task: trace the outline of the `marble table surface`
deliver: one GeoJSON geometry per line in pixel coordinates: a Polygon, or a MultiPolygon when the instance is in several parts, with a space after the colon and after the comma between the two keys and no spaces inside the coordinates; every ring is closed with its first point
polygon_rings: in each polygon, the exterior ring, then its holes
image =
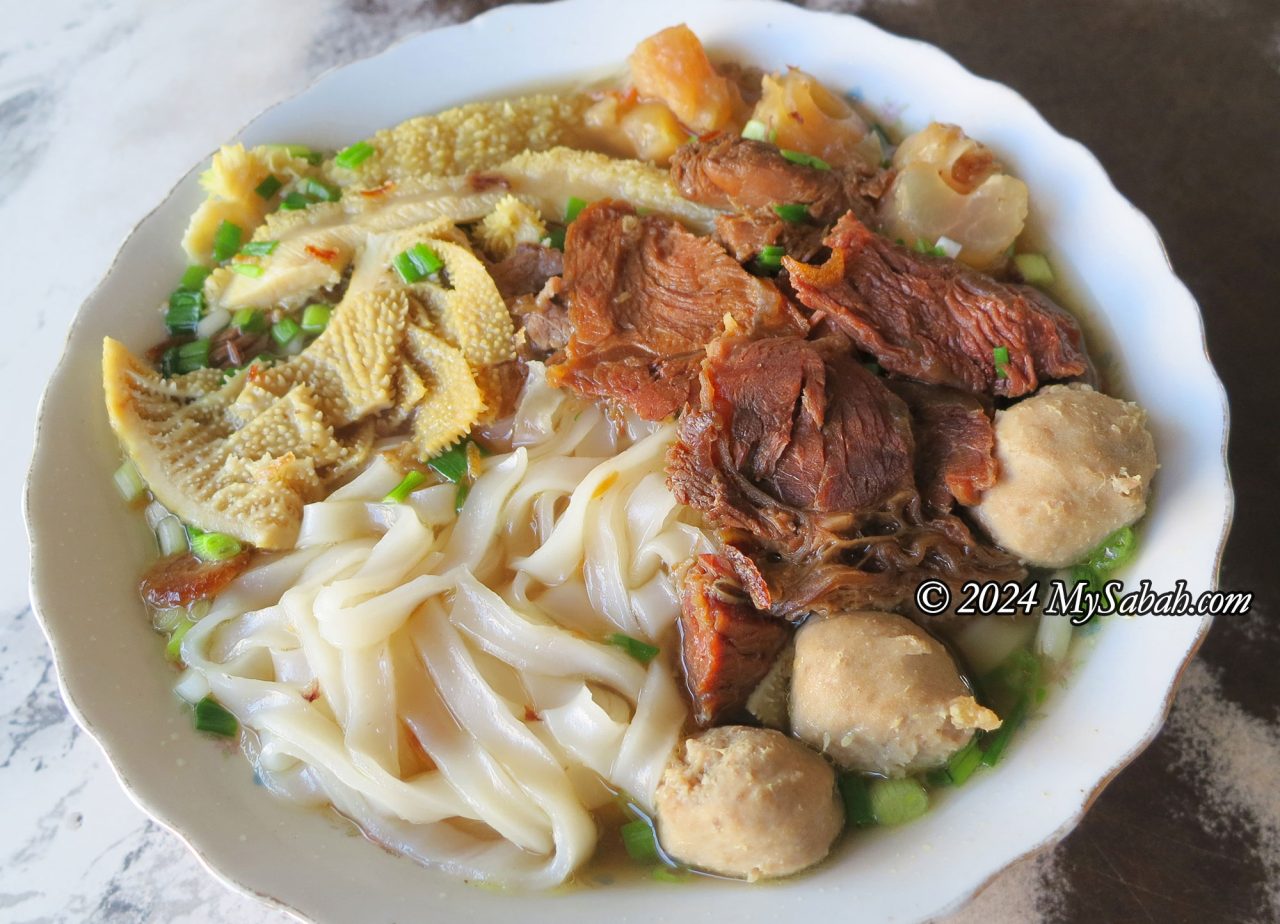
{"type": "MultiPolygon", "coordinates": [[[[40,389],[56,360],[70,320],[131,228],[187,170],[263,108],[299,90],[322,71],[382,49],[397,38],[472,15],[487,3],[368,0],[224,0],[217,4],[181,4],[150,0],[0,0],[0,284],[13,335],[0,339],[0,370],[8,397],[0,403],[0,431],[16,443],[0,462],[0,747],[0,921],[271,922],[289,919],[223,887],[171,835],[146,818],[122,792],[98,748],[69,718],[60,699],[47,646],[29,606],[20,496],[40,389]]],[[[1243,361],[1264,356],[1242,325],[1245,311],[1255,304],[1274,350],[1276,261],[1224,255],[1214,233],[1274,249],[1280,71],[1280,10],[1272,0],[1149,0],[995,3],[978,0],[846,3],[819,0],[808,5],[857,11],[890,29],[936,42],[977,71],[1020,88],[1061,128],[1095,148],[1127,194],[1157,220],[1177,265],[1207,308],[1211,345],[1243,361]],[[1203,159],[1242,149],[1211,208],[1209,192],[1186,188],[1217,174],[1203,159]],[[1117,140],[1129,126],[1142,129],[1156,153],[1145,157],[1141,140],[1117,140]],[[1152,171],[1188,181],[1160,185],[1152,171]]],[[[1276,531],[1262,517],[1280,512],[1260,478],[1276,475],[1276,431],[1254,390],[1276,390],[1226,373],[1236,415],[1249,455],[1232,454],[1240,492],[1256,491],[1237,524],[1250,543],[1227,561],[1224,580],[1258,592],[1260,605],[1248,621],[1215,628],[1158,743],[1105,793],[1082,827],[1057,848],[1005,872],[959,917],[974,921],[1280,920],[1280,826],[1272,784],[1280,777],[1275,659],[1280,636],[1266,618],[1275,597],[1276,531]]]]}

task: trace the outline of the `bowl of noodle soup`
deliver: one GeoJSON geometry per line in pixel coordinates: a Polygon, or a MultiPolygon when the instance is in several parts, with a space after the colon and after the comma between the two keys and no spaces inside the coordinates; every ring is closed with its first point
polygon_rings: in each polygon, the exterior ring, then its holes
{"type": "MultiPolygon", "coordinates": [[[[646,811],[689,712],[680,683],[673,569],[715,545],[700,519],[674,500],[663,476],[676,425],[606,414],[597,404],[551,385],[536,360],[462,502],[448,480],[386,503],[404,473],[380,456],[305,511],[296,541],[256,562],[180,639],[189,702],[212,696],[254,731],[243,742],[253,762],[197,733],[137,597],[137,579],[156,557],[153,530],[85,469],[110,473],[120,449],[102,408],[101,343],[110,336],[139,352],[156,340],[156,314],[136,306],[162,304],[182,266],[174,245],[202,200],[197,166],[135,231],[78,317],[45,398],[27,498],[35,606],[53,646],[64,696],[140,806],[182,837],[220,880],[311,920],[496,920],[514,913],[546,920],[650,919],[655,911],[761,920],[824,910],[863,920],[927,918],[958,906],[1007,864],[1067,833],[1103,785],[1158,731],[1180,672],[1208,628],[1209,617],[1116,619],[1074,651],[1070,667],[999,767],[946,794],[912,825],[861,832],[812,871],[758,889],[708,876],[671,884],[601,866],[595,888],[558,888],[599,848],[598,812],[621,793],[638,796],[646,811]],[[646,660],[605,639],[614,634],[653,642],[661,653],[646,660]],[[510,714],[515,700],[537,715],[538,734],[510,714]],[[323,711],[304,695],[313,682],[325,691],[323,711]]],[[[993,148],[1032,191],[1028,237],[1050,253],[1111,382],[1146,408],[1160,454],[1160,478],[1131,570],[1164,589],[1181,577],[1193,592],[1212,587],[1231,502],[1225,467],[1225,398],[1205,353],[1199,313],[1146,219],[1121,197],[1088,151],[1057,134],[1013,91],[973,76],[935,48],[888,35],[860,20],[762,2],[655,3],[621,8],[574,0],[540,7],[509,7],[414,39],[336,72],[255,120],[240,135],[246,146],[298,140],[332,150],[417,114],[615,75],[638,40],[685,21],[716,55],[772,69],[796,63],[914,131],[933,121],[955,123],[993,148]],[[527,39],[532,34],[557,36],[554,63],[527,39]]]]}

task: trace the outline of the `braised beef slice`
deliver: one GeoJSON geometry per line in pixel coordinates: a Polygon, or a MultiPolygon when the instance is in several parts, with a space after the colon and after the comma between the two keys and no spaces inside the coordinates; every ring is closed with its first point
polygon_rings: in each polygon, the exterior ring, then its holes
{"type": "Polygon", "coordinates": [[[559,250],[539,244],[522,243],[515,246],[506,257],[488,266],[489,272],[504,300],[510,300],[523,295],[536,295],[543,289],[549,279],[563,274],[563,255],[559,250]]]}
{"type": "Polygon", "coordinates": [[[639,217],[629,205],[603,200],[585,208],[569,227],[565,244],[564,292],[572,328],[563,363],[550,368],[550,380],[586,397],[611,399],[654,421],[677,412],[696,391],[698,373],[707,343],[721,331],[726,313],[745,328],[754,326],[758,317],[783,315],[788,309],[774,285],[749,274],[715,242],[695,235],[673,220],[657,216],[639,217]]]}
{"type": "Polygon", "coordinates": [[[967,391],[1015,397],[1034,391],[1043,379],[1065,379],[1090,374],[1091,368],[1079,326],[1071,316],[1032,286],[1003,283],[950,259],[922,255],[879,236],[850,213],[841,218],[824,241],[833,253],[822,267],[784,260],[797,296],[804,305],[825,317],[889,370],[921,382],[946,385],[967,391]],[[1008,350],[1009,362],[999,375],[993,355],[997,346],[1008,350]]]}
{"type": "Polygon", "coordinates": [[[795,223],[782,220],[772,209],[762,210],[757,209],[746,212],[721,215],[716,218],[715,237],[739,262],[746,263],[759,255],[765,246],[782,246],[786,253],[800,260],[810,260],[822,250],[825,228],[812,222],[795,223]]]}
{"type": "Polygon", "coordinates": [[[733,572],[723,560],[714,555],[705,554],[697,557],[683,574],[680,584],[682,653],[687,685],[693,702],[695,719],[702,726],[711,725],[741,710],[750,694],[768,672],[778,654],[791,636],[791,627],[786,623],[756,610],[736,582],[733,572]]]}
{"type": "Polygon", "coordinates": [[[953,499],[968,507],[977,504],[983,491],[995,484],[998,469],[994,454],[994,431],[988,409],[972,394],[938,386],[929,386],[896,378],[886,383],[906,403],[912,415],[912,427],[917,449],[915,470],[917,486],[930,512],[943,513],[951,510],[953,499]]]}
{"type": "Polygon", "coordinates": [[[704,512],[715,525],[746,529],[758,536],[793,549],[806,541],[806,528],[831,515],[876,508],[889,496],[911,485],[913,447],[909,416],[905,404],[849,355],[848,344],[840,337],[811,342],[797,337],[746,338],[727,335],[708,347],[699,404],[681,417],[677,440],[668,456],[669,483],[678,500],[704,512]]]}

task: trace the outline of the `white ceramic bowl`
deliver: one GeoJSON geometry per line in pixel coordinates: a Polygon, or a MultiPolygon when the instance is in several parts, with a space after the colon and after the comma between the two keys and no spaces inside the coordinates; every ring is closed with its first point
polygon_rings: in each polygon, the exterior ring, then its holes
{"type": "MultiPolygon", "coordinates": [[[[102,337],[109,334],[140,350],[160,334],[156,310],[183,266],[177,241],[199,198],[196,167],[130,236],[109,273],[81,310],[46,394],[27,496],[34,604],[53,646],[65,698],[82,725],[102,745],[125,787],[145,810],[185,839],[216,876],[237,888],[317,921],[494,920],[780,920],[827,913],[844,920],[917,920],[956,908],[1007,864],[1069,832],[1102,786],[1149,742],[1164,719],[1178,676],[1208,628],[1208,618],[1142,618],[1108,624],[1066,688],[1051,699],[1044,718],[1027,727],[997,771],[980,774],[911,826],[856,836],[814,873],[762,887],[710,881],[672,886],[645,882],[542,896],[508,896],[467,887],[354,837],[320,813],[301,813],[258,788],[243,757],[196,733],[170,690],[173,679],[134,590],[137,576],[154,552],[149,530],[115,496],[108,476],[119,458],[103,410],[99,367],[102,337]]],[[[970,74],[937,48],[888,34],[854,17],[809,12],[764,0],[650,0],[640,3],[569,0],[551,5],[503,7],[463,25],[423,34],[371,59],[337,70],[251,123],[240,136],[248,144],[287,140],[334,148],[418,113],[618,70],[637,40],[661,28],[684,20],[715,50],[771,69],[794,63],[896,115],[901,129],[916,129],[933,118],[957,123],[995,149],[1032,191],[1033,227],[1086,315],[1105,364],[1109,346],[1127,394],[1148,408],[1162,463],[1133,576],[1149,577],[1162,589],[1182,577],[1194,591],[1212,587],[1232,503],[1224,459],[1227,424],[1225,396],[1206,355],[1200,316],[1191,295],[1173,274],[1154,228],[1118,193],[1089,151],[1056,133],[1016,92],[970,74]]]]}

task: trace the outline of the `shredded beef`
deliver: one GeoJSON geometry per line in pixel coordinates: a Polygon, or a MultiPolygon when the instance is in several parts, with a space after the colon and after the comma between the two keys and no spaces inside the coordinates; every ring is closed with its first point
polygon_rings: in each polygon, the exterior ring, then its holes
{"type": "Polygon", "coordinates": [[[733,572],[723,560],[714,555],[705,554],[697,557],[683,574],[680,581],[682,654],[687,685],[694,705],[695,720],[702,726],[711,725],[741,710],[750,694],[767,673],[792,633],[787,623],[756,610],[736,581],[733,572]]]}
{"type": "Polygon", "coordinates": [[[888,386],[905,401],[911,412],[913,432],[917,448],[916,479],[922,498],[931,513],[945,513],[951,509],[953,499],[968,507],[979,503],[982,492],[994,484],[998,470],[994,454],[994,431],[988,409],[972,394],[938,386],[930,386],[899,379],[888,381],[888,386]]]}
{"type": "Polygon", "coordinates": [[[889,370],[925,383],[946,385],[963,390],[1015,397],[1034,391],[1043,379],[1067,379],[1092,373],[1079,326],[1071,316],[1033,287],[1001,282],[952,260],[923,255],[879,237],[849,212],[836,225],[824,241],[833,253],[823,266],[812,266],[789,259],[783,260],[798,299],[842,331],[889,370]],[[994,351],[999,346],[1008,350],[1009,363],[997,371],[994,351]]]}
{"type": "Polygon", "coordinates": [[[753,328],[761,318],[783,316],[790,310],[773,284],[750,275],[715,242],[695,235],[673,220],[657,216],[639,217],[628,204],[603,200],[584,209],[570,226],[566,237],[564,289],[572,331],[563,363],[550,368],[551,380],[584,396],[614,400],[650,420],[662,419],[681,409],[694,393],[706,344],[721,331],[726,314],[742,327],[753,328]]]}
{"type": "Polygon", "coordinates": [[[840,337],[811,342],[797,337],[750,338],[725,336],[708,347],[699,404],[680,419],[678,440],[668,457],[669,482],[678,500],[703,511],[717,525],[746,529],[763,538],[791,547],[804,543],[806,528],[824,521],[827,515],[878,507],[889,496],[911,484],[914,445],[906,405],[849,355],[848,344],[840,337]]]}

